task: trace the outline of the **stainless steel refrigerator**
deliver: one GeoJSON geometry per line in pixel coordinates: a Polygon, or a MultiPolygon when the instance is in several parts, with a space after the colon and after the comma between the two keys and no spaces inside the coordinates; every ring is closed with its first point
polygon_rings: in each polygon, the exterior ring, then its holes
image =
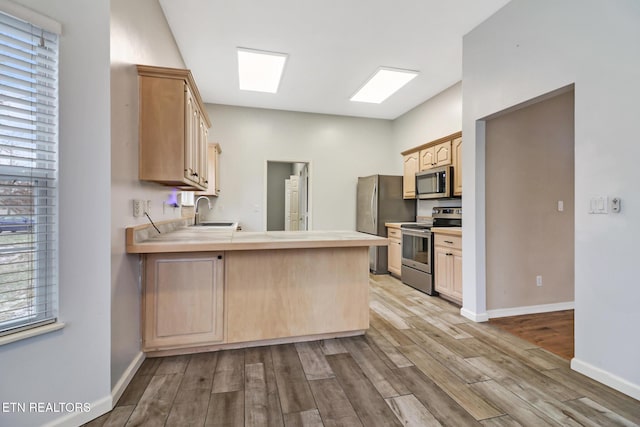
{"type": "MultiPolygon", "coordinates": [[[[415,221],[416,209],[416,200],[403,199],[403,176],[374,175],[366,177],[359,177],[357,189],[356,231],[383,237],[387,237],[385,222],[410,222],[415,221]]],[[[387,274],[387,246],[370,247],[370,270],[375,274],[387,274]]]]}

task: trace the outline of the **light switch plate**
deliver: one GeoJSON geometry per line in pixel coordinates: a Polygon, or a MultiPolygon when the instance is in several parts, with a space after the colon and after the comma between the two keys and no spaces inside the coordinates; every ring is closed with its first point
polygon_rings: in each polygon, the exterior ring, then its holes
{"type": "Polygon", "coordinates": [[[597,197],[592,197],[590,201],[589,214],[607,214],[608,212],[609,198],[606,196],[599,196],[597,197]]]}

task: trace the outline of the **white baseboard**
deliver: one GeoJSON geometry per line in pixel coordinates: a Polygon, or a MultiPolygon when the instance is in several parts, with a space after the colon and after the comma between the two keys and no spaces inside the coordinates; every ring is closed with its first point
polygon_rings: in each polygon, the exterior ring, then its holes
{"type": "Polygon", "coordinates": [[[110,395],[90,403],[90,412],[78,412],[70,413],[47,424],[43,427],[76,427],[86,423],[112,410],[114,406],[122,395],[135,374],[145,359],[145,354],[140,351],[127,368],[112,390],[110,395]]]}
{"type": "Polygon", "coordinates": [[[462,309],[461,307],[460,313],[463,317],[467,318],[475,322],[484,322],[488,321],[489,317],[487,313],[476,313],[469,310],[463,307],[462,309]]]}
{"type": "Polygon", "coordinates": [[[593,379],[619,391],[635,399],[640,400],[640,385],[632,383],[624,379],[578,359],[574,357],[571,361],[571,368],[576,371],[581,373],[593,379]]]}
{"type": "Polygon", "coordinates": [[[550,312],[574,309],[575,305],[573,301],[557,303],[539,305],[515,307],[511,308],[488,310],[487,312],[489,318],[494,318],[533,314],[550,312]]]}
{"type": "Polygon", "coordinates": [[[145,355],[143,352],[139,352],[138,354],[132,361],[118,381],[114,386],[111,393],[112,403],[112,408],[116,404],[124,392],[126,388],[131,381],[133,377],[138,370],[145,359],[145,355]]]}

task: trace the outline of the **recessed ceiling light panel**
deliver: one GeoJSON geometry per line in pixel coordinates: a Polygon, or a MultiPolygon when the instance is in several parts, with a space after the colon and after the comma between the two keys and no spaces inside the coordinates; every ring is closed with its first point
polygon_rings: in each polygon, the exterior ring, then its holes
{"type": "Polygon", "coordinates": [[[378,104],[382,102],[418,75],[417,71],[380,67],[376,72],[358,91],[350,100],[357,102],[376,103],[378,104]]]}
{"type": "Polygon", "coordinates": [[[239,88],[242,90],[275,93],[277,92],[281,80],[282,74],[288,55],[281,53],[271,52],[242,48],[237,48],[238,60],[239,82],[239,88]]]}

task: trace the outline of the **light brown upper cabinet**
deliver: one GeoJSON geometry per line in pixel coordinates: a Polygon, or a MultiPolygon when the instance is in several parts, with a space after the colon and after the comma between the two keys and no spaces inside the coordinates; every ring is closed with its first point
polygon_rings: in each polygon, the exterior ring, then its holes
{"type": "Polygon", "coordinates": [[[450,165],[452,163],[451,146],[451,141],[447,141],[421,150],[420,151],[420,171],[426,170],[435,167],[450,165]]]}
{"type": "Polygon", "coordinates": [[[190,71],[188,70],[138,65],[139,87],[139,179],[154,182],[187,190],[206,190],[208,186],[208,174],[207,137],[211,123],[190,71]]]}
{"type": "Polygon", "coordinates": [[[453,185],[453,196],[462,196],[462,166],[461,158],[462,136],[461,132],[455,133],[419,146],[403,151],[403,169],[404,173],[403,180],[403,197],[406,199],[412,199],[416,198],[415,175],[418,172],[441,166],[453,165],[454,184],[453,185]]]}
{"type": "Polygon", "coordinates": [[[219,157],[221,153],[221,149],[219,143],[209,143],[207,151],[208,165],[207,163],[208,179],[208,186],[206,191],[202,191],[196,192],[196,195],[218,196],[220,192],[219,165],[219,157]]]}
{"type": "Polygon", "coordinates": [[[452,142],[452,161],[454,169],[454,183],[453,192],[454,196],[461,196],[462,194],[462,137],[457,137],[452,142]]]}
{"type": "Polygon", "coordinates": [[[403,176],[403,199],[413,199],[416,197],[415,178],[415,174],[419,171],[418,167],[419,161],[419,152],[414,152],[408,154],[404,156],[403,167],[404,171],[403,176]]]}

